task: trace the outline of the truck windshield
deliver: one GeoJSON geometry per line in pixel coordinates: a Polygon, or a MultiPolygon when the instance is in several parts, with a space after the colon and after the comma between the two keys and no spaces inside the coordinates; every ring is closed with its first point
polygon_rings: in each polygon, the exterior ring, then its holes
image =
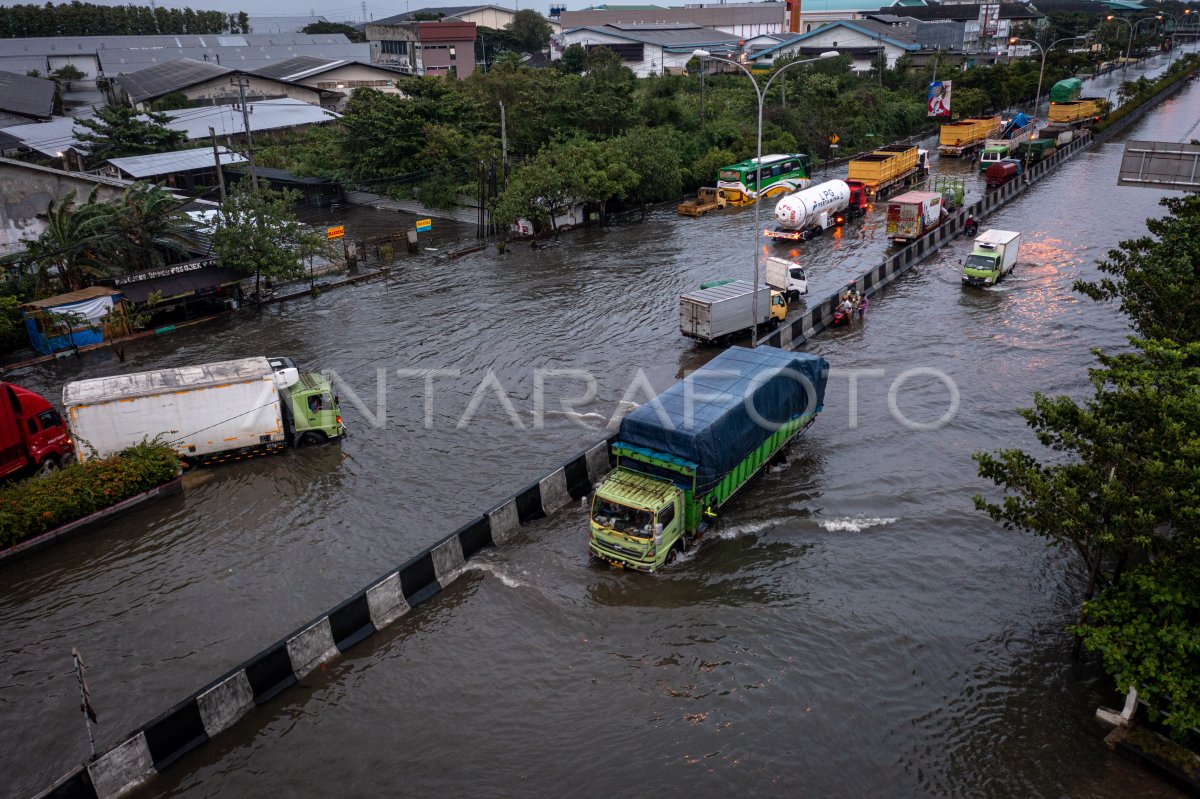
{"type": "Polygon", "coordinates": [[[975,254],[971,254],[966,260],[964,266],[965,269],[973,269],[977,270],[990,271],[994,269],[995,263],[994,256],[987,256],[975,254]]]}
{"type": "Polygon", "coordinates": [[[653,516],[650,511],[637,509],[597,497],[593,504],[592,518],[597,524],[628,535],[636,537],[649,538],[653,536],[653,516]]]}
{"type": "Polygon", "coordinates": [[[805,280],[806,278],[805,273],[803,268],[799,267],[792,267],[789,272],[791,278],[797,280],[805,280]]]}

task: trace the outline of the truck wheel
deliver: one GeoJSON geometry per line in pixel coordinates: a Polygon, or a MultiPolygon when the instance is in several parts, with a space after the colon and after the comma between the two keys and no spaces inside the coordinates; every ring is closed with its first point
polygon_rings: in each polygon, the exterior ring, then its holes
{"type": "Polygon", "coordinates": [[[328,440],[325,434],[318,431],[308,431],[300,435],[297,443],[297,447],[316,446],[324,443],[328,440]]]}
{"type": "Polygon", "coordinates": [[[54,456],[47,456],[38,466],[36,472],[38,476],[46,476],[58,470],[61,466],[59,459],[54,456]]]}

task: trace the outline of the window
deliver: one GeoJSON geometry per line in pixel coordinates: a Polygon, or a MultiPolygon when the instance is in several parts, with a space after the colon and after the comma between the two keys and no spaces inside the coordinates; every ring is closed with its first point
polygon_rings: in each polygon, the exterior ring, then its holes
{"type": "Polygon", "coordinates": [[[62,419],[56,410],[52,409],[40,413],[37,417],[41,425],[41,430],[49,430],[62,425],[62,419]]]}
{"type": "Polygon", "coordinates": [[[456,48],[453,46],[449,46],[449,57],[452,61],[456,59],[456,48]]]}
{"type": "Polygon", "coordinates": [[[668,529],[675,517],[675,506],[673,504],[660,511],[658,521],[664,531],[668,529]]]}
{"type": "Polygon", "coordinates": [[[27,426],[30,434],[36,434],[38,431],[38,427],[36,419],[32,417],[27,419],[27,426]]]}
{"type": "Polygon", "coordinates": [[[387,40],[380,41],[380,51],[382,54],[397,55],[402,55],[407,56],[409,52],[409,42],[405,41],[387,40]]]}

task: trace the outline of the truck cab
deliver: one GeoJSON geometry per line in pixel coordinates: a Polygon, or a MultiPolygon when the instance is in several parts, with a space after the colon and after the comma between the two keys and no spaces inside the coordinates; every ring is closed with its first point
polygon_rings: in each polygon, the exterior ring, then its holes
{"type": "Polygon", "coordinates": [[[966,286],[990,286],[1000,281],[1007,272],[1013,270],[1019,249],[1020,233],[1000,230],[988,230],[975,239],[974,248],[964,263],[961,282],[966,286]]]}
{"type": "Polygon", "coordinates": [[[275,357],[267,359],[275,372],[276,384],[280,393],[291,440],[294,446],[302,446],[320,444],[343,435],[345,431],[340,413],[339,398],[334,394],[328,381],[319,373],[300,373],[293,360],[286,357],[275,357]]]}
{"type": "Polygon", "coordinates": [[[684,492],[672,482],[618,467],[609,475],[593,497],[590,524],[589,549],[593,555],[611,564],[652,573],[674,558],[676,551],[687,548],[689,539],[685,535],[684,492]]]}
{"type": "Polygon", "coordinates": [[[60,415],[47,400],[36,393],[10,383],[0,383],[0,479],[34,471],[44,473],[60,467],[73,452],[73,444],[67,429],[60,415]]]}
{"type": "Polygon", "coordinates": [[[788,304],[787,299],[782,291],[777,291],[773,290],[771,293],[770,310],[770,317],[773,322],[781,322],[785,321],[788,313],[788,304]]]}
{"type": "Polygon", "coordinates": [[[989,145],[982,150],[979,165],[979,172],[985,172],[988,167],[1005,159],[1009,156],[1009,145],[989,145]]]}

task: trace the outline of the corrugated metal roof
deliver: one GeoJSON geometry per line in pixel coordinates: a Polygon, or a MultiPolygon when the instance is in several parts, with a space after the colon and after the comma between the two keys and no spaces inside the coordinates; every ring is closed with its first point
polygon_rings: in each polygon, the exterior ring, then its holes
{"type": "Polygon", "coordinates": [[[587,26],[564,31],[564,34],[572,34],[581,31],[587,31],[664,47],[682,47],[706,44],[720,44],[740,41],[740,37],[711,28],[695,25],[677,24],[618,25],[587,26]]]}
{"type": "Polygon", "coordinates": [[[110,287],[100,286],[93,286],[82,289],[38,300],[31,301],[23,304],[22,307],[41,309],[52,308],[84,301],[100,297],[119,295],[122,293],[110,287]]]}
{"type": "Polygon", "coordinates": [[[283,33],[300,33],[304,27],[312,24],[329,21],[323,16],[288,16],[249,16],[250,29],[256,34],[283,33]]]}
{"type": "Polygon", "coordinates": [[[444,18],[457,16],[484,9],[492,8],[512,13],[512,9],[507,9],[499,6],[489,5],[467,6],[423,8],[364,23],[368,25],[383,25],[398,24],[416,21],[434,21],[425,19],[417,20],[415,16],[440,15],[444,18]]]}
{"type": "Polygon", "coordinates": [[[231,74],[235,71],[231,68],[213,63],[186,58],[180,58],[166,63],[160,64],[117,77],[116,82],[121,86],[134,102],[160,97],[203,82],[231,74]]]}
{"type": "Polygon", "coordinates": [[[34,118],[49,118],[53,113],[53,104],[55,85],[53,81],[4,71],[0,71],[0,111],[5,111],[22,116],[34,118]]]}
{"type": "MultiPolygon", "coordinates": [[[[250,127],[252,132],[317,124],[336,120],[340,115],[292,98],[248,102],[250,127]]],[[[166,125],[169,129],[183,131],[190,141],[207,138],[209,125],[214,127],[218,136],[241,135],[244,131],[242,114],[230,105],[219,105],[166,112],[173,120],[166,125]]],[[[48,122],[3,128],[3,132],[19,140],[23,146],[52,157],[70,148],[87,151],[74,137],[73,129],[78,119],[92,116],[88,114],[77,117],[57,117],[48,122]]]]}
{"type": "MultiPolygon", "coordinates": [[[[108,163],[119,169],[123,173],[134,178],[143,178],[202,169],[214,168],[214,155],[211,148],[198,148],[190,150],[173,151],[164,153],[108,159],[108,163]]],[[[223,165],[245,162],[246,158],[223,147],[217,147],[223,165]]]]}
{"type": "Polygon", "coordinates": [[[296,80],[326,71],[351,62],[343,59],[328,59],[309,56],[297,56],[292,58],[255,69],[254,73],[261,76],[285,80],[296,80]]]}

